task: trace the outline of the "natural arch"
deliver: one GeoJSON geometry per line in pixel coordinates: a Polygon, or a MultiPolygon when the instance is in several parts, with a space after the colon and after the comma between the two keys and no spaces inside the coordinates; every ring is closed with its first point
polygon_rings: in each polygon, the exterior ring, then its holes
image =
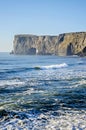
{"type": "Polygon", "coordinates": [[[83,50],[83,53],[86,53],[86,46],[83,50]]]}
{"type": "Polygon", "coordinates": [[[73,47],[72,43],[70,43],[67,48],[67,55],[73,55],[73,47]]]}

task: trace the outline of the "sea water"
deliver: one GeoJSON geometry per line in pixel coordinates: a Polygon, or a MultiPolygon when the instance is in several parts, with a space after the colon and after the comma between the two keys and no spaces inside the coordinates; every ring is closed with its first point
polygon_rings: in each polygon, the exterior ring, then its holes
{"type": "Polygon", "coordinates": [[[72,56],[68,57],[48,56],[39,56],[37,55],[33,56],[25,55],[27,56],[17,55],[11,55],[7,53],[0,53],[0,130],[86,130],[86,58],[82,57],[72,56]]]}

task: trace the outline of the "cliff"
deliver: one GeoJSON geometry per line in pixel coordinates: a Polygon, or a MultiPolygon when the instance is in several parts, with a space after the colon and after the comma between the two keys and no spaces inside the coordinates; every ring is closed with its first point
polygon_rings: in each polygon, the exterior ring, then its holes
{"type": "Polygon", "coordinates": [[[51,55],[53,54],[61,56],[71,55],[75,55],[86,56],[86,32],[77,32],[75,33],[67,33],[61,34],[58,36],[47,36],[49,35],[44,36],[28,35],[15,35],[13,43],[13,50],[14,54],[20,54],[35,55],[35,54],[42,55],[49,55],[47,54],[51,55]]]}

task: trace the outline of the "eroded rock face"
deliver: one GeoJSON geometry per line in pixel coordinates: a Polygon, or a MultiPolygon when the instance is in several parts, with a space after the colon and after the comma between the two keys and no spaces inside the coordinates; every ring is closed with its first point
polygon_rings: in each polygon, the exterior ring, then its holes
{"type": "Polygon", "coordinates": [[[71,33],[61,34],[58,36],[43,36],[27,35],[16,35],[14,38],[14,45],[13,43],[14,49],[14,54],[21,54],[34,55],[38,54],[39,55],[46,55],[50,54],[51,55],[53,54],[61,56],[72,55],[79,55],[86,56],[86,33],[84,32],[80,32],[76,33],[71,33]]]}
{"type": "Polygon", "coordinates": [[[83,50],[86,46],[86,33],[84,32],[80,32],[78,33],[69,33],[64,35],[64,40],[63,41],[59,43],[58,50],[58,54],[61,55],[76,55],[83,52],[83,50]]]}
{"type": "Polygon", "coordinates": [[[14,54],[40,54],[44,55],[49,54],[55,54],[55,48],[56,44],[58,41],[58,36],[41,36],[27,35],[16,35],[14,38],[14,54]]]}

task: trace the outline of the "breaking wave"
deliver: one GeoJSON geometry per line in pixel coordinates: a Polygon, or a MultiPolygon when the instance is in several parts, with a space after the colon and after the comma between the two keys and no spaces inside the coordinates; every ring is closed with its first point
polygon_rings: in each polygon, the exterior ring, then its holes
{"type": "Polygon", "coordinates": [[[63,68],[69,66],[65,63],[61,63],[63,64],[58,64],[45,66],[36,66],[35,69],[54,69],[63,68]]]}

